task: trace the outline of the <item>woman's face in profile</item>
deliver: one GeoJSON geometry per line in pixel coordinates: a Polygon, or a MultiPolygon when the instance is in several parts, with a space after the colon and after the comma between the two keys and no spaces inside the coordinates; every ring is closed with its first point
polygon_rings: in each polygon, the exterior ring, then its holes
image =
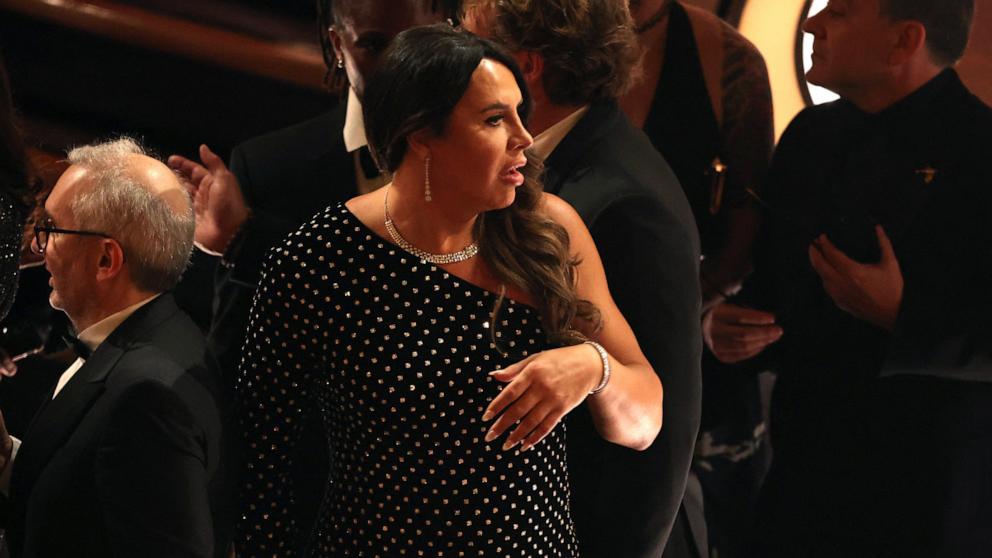
{"type": "Polygon", "coordinates": [[[524,178],[519,169],[528,163],[523,151],[532,144],[532,138],[525,128],[518,111],[522,102],[521,92],[511,71],[501,63],[485,58],[473,74],[468,88],[453,110],[443,135],[427,139],[431,160],[431,182],[435,200],[479,212],[506,207],[514,201],[516,188],[524,183],[524,178]]]}

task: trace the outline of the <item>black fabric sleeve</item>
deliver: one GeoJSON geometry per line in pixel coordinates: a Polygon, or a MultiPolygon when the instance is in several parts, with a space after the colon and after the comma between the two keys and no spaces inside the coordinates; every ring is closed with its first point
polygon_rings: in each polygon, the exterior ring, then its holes
{"type": "Polygon", "coordinates": [[[175,392],[155,381],[144,381],[131,386],[121,395],[109,421],[109,428],[98,449],[95,471],[100,513],[104,516],[109,546],[115,556],[176,557],[210,557],[214,555],[212,519],[208,496],[207,460],[204,434],[196,424],[191,413],[175,392]]]}
{"type": "MultiPolygon", "coordinates": [[[[612,537],[613,541],[667,540],[681,502],[699,425],[701,402],[700,358],[701,354],[700,297],[698,278],[699,244],[695,229],[653,198],[634,196],[615,202],[594,221],[591,233],[602,257],[611,294],[635,333],[641,349],[661,379],[664,391],[663,426],[658,438],[646,451],[650,456],[643,456],[611,444],[604,444],[602,451],[613,454],[609,459],[629,465],[621,478],[603,480],[603,496],[617,502],[629,502],[628,519],[610,527],[630,531],[622,536],[612,537]]],[[[593,550],[593,556],[631,556],[634,549],[602,548],[593,550]]]]}
{"type": "Polygon", "coordinates": [[[294,452],[310,410],[310,396],[317,359],[308,334],[312,332],[310,324],[319,323],[293,285],[293,276],[301,270],[296,244],[290,239],[280,247],[273,248],[263,270],[262,281],[252,306],[249,332],[244,349],[244,360],[240,367],[237,389],[241,409],[246,461],[241,490],[242,516],[238,532],[238,556],[295,556],[303,530],[296,524],[295,505],[294,452]]]}
{"type": "MultiPolygon", "coordinates": [[[[926,245],[915,244],[902,262],[904,281],[903,297],[881,374],[885,376],[900,374],[920,374],[958,380],[992,382],[992,289],[992,233],[987,224],[992,214],[992,204],[984,188],[956,185],[963,194],[951,203],[933,203],[924,219],[930,219],[926,245]]],[[[972,185],[982,184],[982,178],[967,172],[967,181],[972,185]]],[[[949,191],[953,185],[945,184],[945,191],[949,191]]]]}

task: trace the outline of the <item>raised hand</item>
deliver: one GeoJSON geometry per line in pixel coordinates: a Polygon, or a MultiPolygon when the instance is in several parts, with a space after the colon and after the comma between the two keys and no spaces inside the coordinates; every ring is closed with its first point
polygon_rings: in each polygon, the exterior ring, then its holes
{"type": "Polygon", "coordinates": [[[876,224],[876,232],[881,254],[880,262],[873,264],[862,264],[849,258],[824,235],[815,239],[809,248],[809,255],[812,266],[821,279],[825,290],[839,308],[859,318],[889,331],[893,329],[901,304],[904,285],[903,276],[892,245],[883,228],[876,224]]]}
{"type": "Polygon", "coordinates": [[[182,175],[192,198],[196,220],[195,241],[203,248],[211,252],[222,254],[241,226],[249,217],[250,211],[246,204],[236,177],[228,169],[221,158],[214,153],[205,145],[200,145],[199,152],[202,164],[174,154],[168,158],[168,165],[182,175]]]}
{"type": "Polygon", "coordinates": [[[783,334],[783,329],[775,323],[776,319],[773,314],[722,302],[704,315],[702,326],[704,341],[714,355],[719,361],[730,364],[749,359],[761,353],[766,347],[780,339],[783,334]]]}
{"type": "Polygon", "coordinates": [[[508,367],[489,373],[495,379],[508,384],[498,396],[491,402],[482,418],[486,421],[498,417],[484,439],[488,442],[495,440],[519,421],[519,425],[509,435],[502,446],[502,450],[509,450],[522,441],[521,452],[530,449],[550,433],[564,416],[581,403],[602,379],[602,361],[596,349],[588,345],[581,344],[538,353],[508,367]]]}

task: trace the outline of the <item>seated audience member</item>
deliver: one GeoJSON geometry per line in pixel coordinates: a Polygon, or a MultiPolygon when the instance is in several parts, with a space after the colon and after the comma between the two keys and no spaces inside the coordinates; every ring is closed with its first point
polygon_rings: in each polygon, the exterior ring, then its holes
{"type": "MultiPolygon", "coordinates": [[[[381,53],[397,33],[409,27],[437,22],[454,14],[453,0],[318,0],[323,51],[335,84],[347,88],[347,101],[319,117],[246,141],[232,150],[229,168],[204,145],[200,148],[203,165],[172,155],[168,163],[191,178],[197,215],[197,241],[204,249],[223,255],[215,280],[213,317],[207,340],[217,355],[225,377],[225,384],[232,389],[246,334],[251,302],[267,250],[321,209],[384,185],[388,178],[380,173],[368,152],[360,100],[365,84],[377,65],[381,53]]],[[[312,453],[301,459],[291,455],[290,459],[297,462],[297,485],[302,487],[291,506],[295,523],[308,531],[316,517],[327,472],[327,452],[311,442],[312,453]]],[[[315,443],[323,438],[319,424],[310,425],[303,437],[315,443]]]]}
{"type": "Polygon", "coordinates": [[[202,335],[191,319],[179,310],[169,292],[186,266],[192,249],[194,221],[190,200],[172,170],[146,155],[131,139],[74,149],[69,155],[70,165],[45,201],[43,218],[34,228],[34,248],[43,255],[52,281],[51,305],[65,312],[80,335],[75,344],[79,357],[62,375],[21,442],[11,439],[0,422],[3,464],[0,486],[9,496],[7,538],[14,557],[76,556],[83,557],[130,556],[226,556],[234,517],[233,462],[236,438],[229,429],[229,411],[216,369],[210,365],[202,335]]]}
{"type": "MultiPolygon", "coordinates": [[[[700,278],[704,311],[738,289],[751,264],[751,246],[758,227],[758,214],[744,189],[757,189],[764,177],[773,147],[773,125],[770,86],[763,57],[747,39],[712,13],[677,0],[631,0],[630,6],[642,52],[643,77],[620,99],[621,106],[635,126],[642,128],[674,171],[691,205],[700,236],[702,255],[700,278]]],[[[749,531],[755,500],[767,464],[766,434],[757,375],[720,363],[707,351],[703,358],[703,392],[701,429],[683,507],[692,534],[677,524],[666,550],[665,557],[718,555],[723,558],[740,557],[749,531]]]]}
{"type": "Polygon", "coordinates": [[[249,556],[292,556],[296,536],[310,540],[306,556],[580,556],[569,506],[569,479],[562,417],[580,406],[595,420],[595,435],[632,451],[650,446],[662,424],[662,386],[610,295],[597,251],[578,214],[561,199],[544,193],[527,166],[531,136],[524,127],[531,101],[515,58],[494,43],[443,24],[409,29],[397,36],[366,88],[363,100],[370,147],[393,179],[386,187],[325,209],[270,253],[255,301],[238,388],[243,401],[248,459],[240,553],[249,556]],[[294,494],[287,460],[307,413],[322,417],[334,456],[316,529],[309,537],[292,529],[285,511],[294,494]]]}
{"type": "Polygon", "coordinates": [[[987,476],[992,464],[992,332],[990,326],[992,267],[992,192],[985,167],[992,144],[992,110],[965,89],[953,67],[966,49],[974,0],[833,0],[803,27],[815,40],[809,80],[840,93],[840,101],[804,110],[790,123],[775,152],[766,189],[769,212],[768,240],[756,259],[756,274],[742,292],[751,308],[723,303],[706,315],[706,337],[716,356],[731,363],[764,354],[779,372],[772,401],[773,462],[759,501],[756,557],[971,557],[987,555],[992,547],[992,491],[987,476]]]}
{"type": "Polygon", "coordinates": [[[568,417],[569,472],[573,483],[572,504],[583,557],[660,557],[675,520],[684,489],[699,424],[700,400],[700,337],[699,242],[691,210],[675,176],[647,138],[621,111],[616,100],[628,89],[637,60],[636,38],[626,2],[607,0],[484,0],[468,4],[466,26],[506,44],[518,57],[535,102],[528,129],[536,135],[533,150],[546,166],[546,191],[560,196],[577,210],[592,233],[619,309],[629,321],[641,347],[665,386],[664,430],[652,446],[642,453],[610,443],[596,435],[595,420],[584,407],[568,417]]]}

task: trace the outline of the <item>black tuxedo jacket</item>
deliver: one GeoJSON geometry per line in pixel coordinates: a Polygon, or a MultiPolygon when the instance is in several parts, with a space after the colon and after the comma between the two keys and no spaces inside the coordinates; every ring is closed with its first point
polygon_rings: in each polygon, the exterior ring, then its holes
{"type": "Polygon", "coordinates": [[[150,557],[222,557],[231,536],[235,511],[233,465],[237,440],[228,425],[231,414],[215,368],[205,362],[205,342],[197,326],[177,307],[171,295],[164,294],[130,315],[92,354],[54,400],[48,399],[36,416],[12,465],[7,535],[14,558],[135,556],[150,557]]]}
{"type": "Polygon", "coordinates": [[[700,293],[698,280],[699,240],[691,209],[675,176],[644,134],[632,126],[614,102],[594,104],[546,160],[545,189],[571,203],[587,224],[603,261],[611,293],[633,330],[644,353],[662,380],[664,391],[664,422],[660,435],[651,447],[642,453],[609,443],[600,438],[585,407],[577,408],[568,418],[569,469],[572,480],[573,511],[583,557],[660,558],[680,505],[699,424],[701,389],[700,293]]]}

